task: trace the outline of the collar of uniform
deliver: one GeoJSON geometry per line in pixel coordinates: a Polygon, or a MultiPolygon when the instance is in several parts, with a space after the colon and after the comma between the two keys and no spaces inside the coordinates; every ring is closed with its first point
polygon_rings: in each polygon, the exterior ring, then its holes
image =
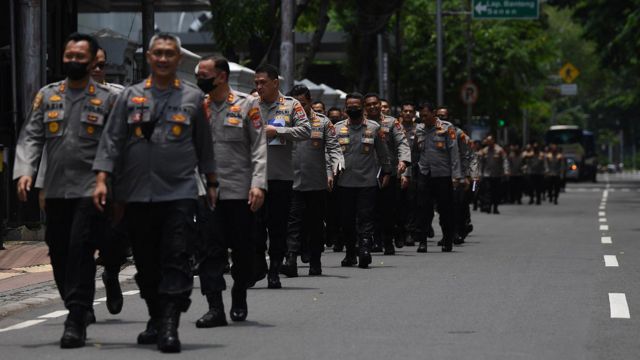
{"type": "MultiPolygon", "coordinates": [[[[173,81],[172,82],[172,87],[176,89],[181,89],[182,85],[182,84],[181,80],[177,77],[174,77],[173,81]]],[[[149,89],[152,87],[153,83],[152,76],[150,75],[145,81],[144,89],[149,89]]]]}
{"type": "Polygon", "coordinates": [[[354,127],[367,126],[367,119],[365,118],[363,118],[363,121],[359,124],[351,124],[350,120],[352,119],[348,118],[347,117],[346,124],[349,127],[354,127]]]}

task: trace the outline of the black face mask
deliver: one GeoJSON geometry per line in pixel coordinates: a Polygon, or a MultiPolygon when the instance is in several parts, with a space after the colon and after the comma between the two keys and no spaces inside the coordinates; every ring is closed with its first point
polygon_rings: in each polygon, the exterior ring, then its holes
{"type": "Polygon", "coordinates": [[[84,78],[89,72],[88,67],[88,63],[83,63],[75,61],[69,62],[63,62],[63,71],[66,76],[67,77],[72,80],[80,80],[84,78]]]}
{"type": "Polygon", "coordinates": [[[207,79],[197,79],[197,85],[203,92],[207,94],[214,90],[217,86],[217,84],[214,84],[215,77],[207,79]]]}
{"type": "Polygon", "coordinates": [[[331,124],[335,124],[340,121],[341,121],[341,118],[339,117],[332,117],[334,118],[330,118],[330,121],[333,123],[331,124]]]}
{"type": "Polygon", "coordinates": [[[359,119],[363,114],[363,110],[359,108],[348,108],[347,107],[346,112],[350,119],[359,119]]]}
{"type": "Polygon", "coordinates": [[[448,121],[448,117],[444,116],[439,116],[438,118],[443,121],[448,121]]]}

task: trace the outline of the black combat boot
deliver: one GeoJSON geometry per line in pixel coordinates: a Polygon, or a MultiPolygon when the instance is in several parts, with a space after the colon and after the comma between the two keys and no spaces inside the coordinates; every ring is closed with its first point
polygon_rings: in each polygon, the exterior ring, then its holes
{"type": "Polygon", "coordinates": [[[247,298],[247,292],[245,288],[241,286],[234,284],[231,291],[232,299],[232,304],[230,312],[230,317],[234,322],[238,322],[245,321],[247,317],[248,313],[247,298]]]}
{"type": "Polygon", "coordinates": [[[256,256],[258,257],[254,266],[253,278],[249,285],[250,288],[254,286],[258,282],[265,278],[267,276],[268,268],[264,254],[257,254],[256,256]]]}
{"type": "Polygon", "coordinates": [[[86,338],[86,326],[87,310],[80,307],[72,307],[70,310],[64,325],[64,331],[60,341],[60,348],[77,348],[85,346],[86,338]]]}
{"type": "Polygon", "coordinates": [[[158,339],[158,335],[160,328],[161,322],[161,318],[162,314],[157,302],[152,300],[144,300],[146,301],[150,318],[147,323],[146,329],[138,335],[137,340],[137,344],[144,345],[157,344],[158,339]]]}
{"type": "Polygon", "coordinates": [[[409,233],[407,233],[404,241],[404,245],[407,246],[415,246],[415,241],[413,235],[409,233]]]}
{"type": "Polygon", "coordinates": [[[429,226],[427,230],[427,238],[431,238],[435,237],[435,234],[433,226],[430,223],[429,226]]]}
{"type": "Polygon", "coordinates": [[[443,252],[451,252],[453,248],[453,244],[451,239],[446,237],[444,237],[442,241],[443,242],[441,250],[443,252]]]}
{"type": "Polygon", "coordinates": [[[298,277],[297,260],[297,255],[294,253],[288,253],[283,264],[280,269],[280,273],[288,277],[298,277]]]}
{"type": "Polygon", "coordinates": [[[216,293],[206,295],[209,306],[209,311],[196,321],[196,328],[208,328],[224,326],[228,325],[225,314],[224,309],[224,305],[222,297],[222,292],[214,292],[216,293]]]}
{"type": "Polygon", "coordinates": [[[395,246],[395,247],[399,248],[403,248],[405,243],[405,239],[407,236],[406,232],[403,230],[397,230],[394,238],[395,246]]]}
{"type": "Polygon", "coordinates": [[[103,280],[106,292],[106,304],[108,311],[112,314],[117,314],[121,312],[123,305],[123,297],[120,285],[118,276],[118,272],[114,271],[109,271],[105,270],[102,274],[102,280],[103,280]]]}
{"type": "Polygon", "coordinates": [[[322,275],[321,258],[321,253],[315,254],[316,253],[312,254],[310,259],[309,276],[318,276],[322,275]]]}
{"type": "Polygon", "coordinates": [[[280,268],[282,264],[282,258],[277,259],[271,258],[269,270],[267,275],[268,285],[268,289],[278,289],[282,288],[282,286],[279,277],[280,268]]]}
{"type": "Polygon", "coordinates": [[[359,246],[358,255],[358,267],[363,268],[367,268],[370,263],[371,265],[372,259],[372,258],[370,253],[371,241],[370,239],[362,239],[360,242],[359,246]]]}
{"type": "Polygon", "coordinates": [[[344,267],[350,267],[354,266],[358,264],[356,253],[355,244],[347,244],[346,247],[346,252],[345,257],[341,262],[341,266],[344,267]]]}
{"type": "Polygon", "coordinates": [[[178,330],[180,318],[180,311],[175,303],[167,302],[163,311],[163,313],[158,338],[157,347],[161,352],[168,353],[179,353],[181,350],[181,345],[178,334],[178,330]]]}

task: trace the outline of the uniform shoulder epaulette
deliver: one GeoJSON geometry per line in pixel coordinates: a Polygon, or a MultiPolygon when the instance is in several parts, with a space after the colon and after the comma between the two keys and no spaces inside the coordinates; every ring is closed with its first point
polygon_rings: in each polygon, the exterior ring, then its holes
{"type": "Polygon", "coordinates": [[[240,98],[241,98],[245,99],[249,97],[251,95],[241,92],[235,91],[235,95],[239,97],[240,98]]]}
{"type": "Polygon", "coordinates": [[[283,98],[286,100],[293,101],[297,99],[292,98],[294,97],[288,96],[285,95],[283,98]]]}
{"type": "Polygon", "coordinates": [[[63,80],[61,80],[56,82],[50,83],[41,88],[41,90],[53,88],[56,88],[65,81],[63,80]]]}
{"type": "Polygon", "coordinates": [[[369,124],[373,125],[375,127],[381,127],[380,123],[377,122],[377,121],[369,119],[366,120],[368,126],[369,124]]]}
{"type": "Polygon", "coordinates": [[[111,89],[108,85],[96,82],[95,81],[96,86],[101,89],[106,91],[110,91],[111,89]]]}

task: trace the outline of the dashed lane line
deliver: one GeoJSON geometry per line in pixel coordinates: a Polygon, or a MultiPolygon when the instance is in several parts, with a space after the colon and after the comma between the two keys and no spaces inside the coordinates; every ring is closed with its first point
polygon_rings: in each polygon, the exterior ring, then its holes
{"type": "Polygon", "coordinates": [[[605,218],[599,218],[599,222],[604,223],[608,222],[607,221],[607,219],[605,218]]]}
{"type": "Polygon", "coordinates": [[[604,244],[612,244],[612,237],[610,236],[602,236],[601,239],[601,243],[604,244]]]}
{"type": "Polygon", "coordinates": [[[627,302],[626,295],[623,293],[609,293],[610,311],[610,318],[630,319],[630,313],[629,308],[627,302]]]}
{"type": "Polygon", "coordinates": [[[606,212],[602,211],[600,211],[599,213],[598,211],[598,216],[603,216],[601,217],[606,216],[606,212]]]}
{"type": "Polygon", "coordinates": [[[607,225],[600,225],[599,230],[602,231],[607,231],[609,230],[609,226],[607,225]]]}
{"type": "Polygon", "coordinates": [[[614,255],[604,255],[605,266],[608,267],[619,267],[619,264],[616,256],[614,255]]]}

